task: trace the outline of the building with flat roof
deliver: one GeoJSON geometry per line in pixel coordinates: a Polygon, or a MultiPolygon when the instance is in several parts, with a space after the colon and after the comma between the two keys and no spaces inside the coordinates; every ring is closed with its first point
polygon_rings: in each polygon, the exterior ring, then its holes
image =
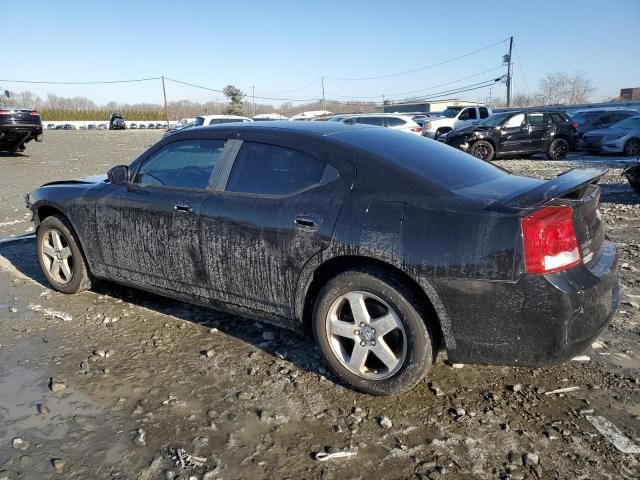
{"type": "Polygon", "coordinates": [[[620,99],[623,100],[640,100],[640,87],[635,87],[637,88],[624,88],[620,90],[620,99]]]}
{"type": "Polygon", "coordinates": [[[438,100],[429,102],[409,103],[394,103],[393,101],[385,100],[384,105],[381,109],[380,106],[377,110],[386,113],[430,112],[440,112],[444,110],[449,106],[459,106],[476,105],[480,102],[472,102],[456,99],[447,99],[445,100],[438,100]]]}

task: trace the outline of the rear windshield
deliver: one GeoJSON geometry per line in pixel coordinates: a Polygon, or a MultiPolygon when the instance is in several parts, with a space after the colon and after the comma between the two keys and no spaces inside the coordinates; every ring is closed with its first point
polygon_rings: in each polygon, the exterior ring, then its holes
{"type": "Polygon", "coordinates": [[[376,155],[403,167],[416,175],[420,176],[445,189],[451,191],[472,186],[499,178],[508,174],[504,170],[461,151],[433,140],[388,129],[368,128],[364,128],[346,132],[334,134],[335,138],[368,153],[376,155]]]}
{"type": "Polygon", "coordinates": [[[577,113],[571,116],[572,120],[573,120],[579,124],[583,124],[588,123],[603,114],[601,113],[603,112],[583,112],[581,113],[577,113]]]}

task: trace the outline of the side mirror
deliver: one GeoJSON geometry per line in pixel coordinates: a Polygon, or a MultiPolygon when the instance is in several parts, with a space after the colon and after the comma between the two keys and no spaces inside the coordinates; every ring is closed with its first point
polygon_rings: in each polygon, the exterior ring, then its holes
{"type": "Polygon", "coordinates": [[[107,173],[109,183],[114,184],[124,184],[128,182],[129,178],[129,170],[128,166],[124,165],[119,165],[110,169],[107,173]]]}

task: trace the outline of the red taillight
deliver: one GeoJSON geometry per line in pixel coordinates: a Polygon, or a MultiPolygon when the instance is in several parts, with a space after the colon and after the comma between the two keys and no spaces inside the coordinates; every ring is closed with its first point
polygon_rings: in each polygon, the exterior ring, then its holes
{"type": "Polygon", "coordinates": [[[32,116],[40,116],[39,112],[35,111],[31,111],[30,114],[32,116]]]}
{"type": "Polygon", "coordinates": [[[544,274],[565,270],[582,262],[578,247],[578,243],[573,224],[573,213],[571,208],[567,206],[546,207],[522,219],[521,224],[522,228],[525,262],[527,272],[531,273],[544,274]]]}
{"type": "Polygon", "coordinates": [[[420,133],[422,132],[422,128],[420,127],[414,127],[410,129],[413,132],[420,132],[420,133]]]}
{"type": "Polygon", "coordinates": [[[577,122],[573,122],[572,125],[572,126],[576,131],[578,128],[579,124],[577,122]]]}
{"type": "Polygon", "coordinates": [[[6,110],[0,109],[0,115],[6,115],[11,114],[12,111],[10,110],[6,110]]]}

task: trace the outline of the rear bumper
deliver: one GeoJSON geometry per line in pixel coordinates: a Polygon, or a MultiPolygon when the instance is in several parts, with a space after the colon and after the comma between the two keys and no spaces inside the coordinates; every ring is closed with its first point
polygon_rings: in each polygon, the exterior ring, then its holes
{"type": "Polygon", "coordinates": [[[625,139],[616,139],[618,140],[611,141],[607,140],[603,142],[590,142],[583,140],[579,140],[577,145],[577,149],[581,151],[594,152],[620,153],[624,151],[625,139]]]}
{"type": "Polygon", "coordinates": [[[561,363],[585,351],[608,324],[619,304],[619,292],[616,248],[612,242],[605,241],[601,255],[590,267],[581,265],[564,272],[547,275],[526,275],[514,284],[470,280],[446,281],[435,286],[451,323],[445,337],[450,360],[457,363],[475,363],[514,366],[545,366],[561,363]]]}
{"type": "Polygon", "coordinates": [[[22,143],[26,143],[34,139],[38,141],[42,140],[43,129],[42,125],[32,124],[0,124],[0,145],[5,146],[9,146],[18,145],[22,143]]]}

